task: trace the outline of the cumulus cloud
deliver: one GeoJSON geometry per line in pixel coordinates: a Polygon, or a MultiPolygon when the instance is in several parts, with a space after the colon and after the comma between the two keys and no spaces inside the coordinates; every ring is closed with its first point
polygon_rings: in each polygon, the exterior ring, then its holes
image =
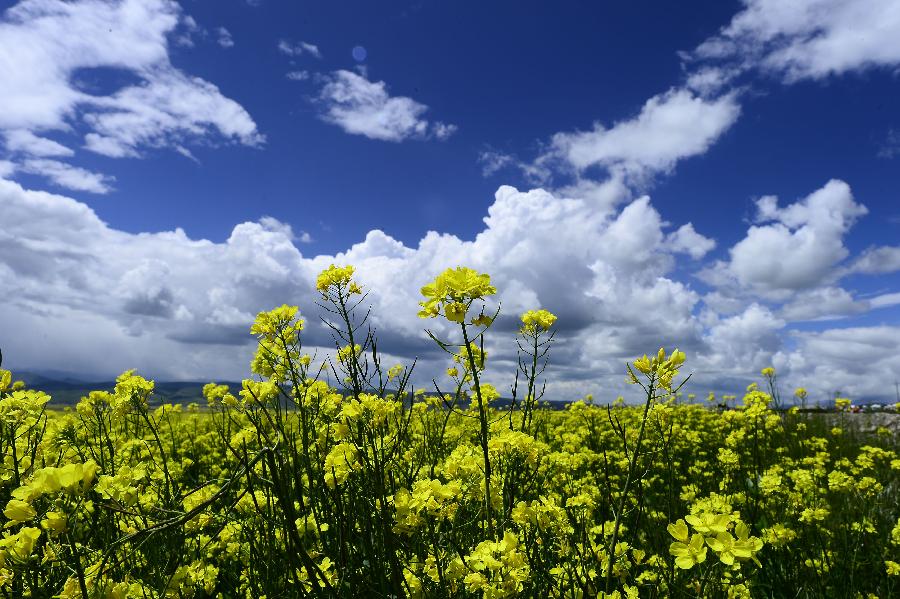
{"type": "Polygon", "coordinates": [[[781,309],[781,316],[790,321],[804,321],[836,319],[869,311],[872,307],[871,302],[856,300],[851,293],[844,289],[837,287],[824,287],[799,293],[787,304],[781,309]]]}
{"type": "Polygon", "coordinates": [[[880,326],[835,328],[819,332],[798,332],[794,334],[796,349],[778,352],[774,358],[775,366],[804,375],[802,382],[797,376],[792,382],[815,390],[814,399],[829,401],[836,393],[853,398],[868,397],[880,398],[884,401],[893,398],[890,387],[900,367],[900,354],[897,341],[900,337],[900,327],[884,325],[880,326]]]}
{"type": "MultiPolygon", "coordinates": [[[[432,231],[411,247],[378,230],[370,231],[364,239],[336,255],[305,256],[296,244],[304,239],[287,224],[269,216],[236,225],[224,243],[192,239],[182,231],[131,234],[108,226],[85,204],[64,196],[28,190],[13,182],[0,180],[0,196],[5,218],[18,224],[14,232],[0,230],[0,269],[10,300],[0,305],[4,353],[16,368],[38,368],[53,364],[103,377],[134,366],[165,379],[237,378],[245,373],[254,346],[247,327],[257,312],[282,303],[298,304],[307,320],[306,343],[324,356],[333,346],[327,331],[318,321],[314,283],[317,273],[332,263],[356,265],[360,282],[371,292],[372,320],[384,348],[403,361],[419,357],[417,380],[425,384],[447,366],[422,331],[427,325],[440,335],[453,335],[440,321],[422,321],[415,316],[420,287],[443,268],[463,264],[492,274],[502,312],[487,342],[491,366],[489,377],[502,389],[511,383],[516,350],[511,337],[521,311],[542,306],[560,315],[548,397],[567,400],[591,391],[603,398],[629,392],[622,375],[624,361],[663,345],[687,350],[697,389],[739,390],[761,368],[775,362],[788,380],[809,386],[838,384],[834,379],[808,380],[818,365],[799,362],[796,348],[784,342],[791,306],[780,312],[760,303],[734,306],[727,316],[709,309],[713,301],[672,277],[681,249],[672,240],[690,237],[686,224],[673,232],[645,196],[608,211],[598,211],[591,200],[560,196],[538,189],[525,192],[504,185],[497,192],[479,233],[471,240],[432,231]],[[95,355],[109,356],[99,367],[95,355]]],[[[883,364],[852,363],[859,377],[875,376],[883,364]]],[[[824,296],[838,306],[843,298],[838,290],[824,296]]],[[[877,395],[865,382],[854,388],[877,395]]],[[[888,293],[879,301],[900,303],[888,293]]]]}
{"type": "Polygon", "coordinates": [[[409,139],[422,139],[430,137],[445,139],[455,132],[457,126],[422,118],[428,107],[408,97],[402,96],[390,96],[384,81],[374,82],[359,74],[345,70],[339,70],[329,76],[318,97],[323,107],[322,119],[341,128],[348,133],[379,140],[397,142],[409,139]]]}
{"type": "MultiPolygon", "coordinates": [[[[84,130],[84,147],[111,157],[138,156],[144,147],[182,147],[186,141],[217,135],[243,144],[256,145],[263,141],[250,115],[238,103],[222,95],[215,85],[174,68],[169,59],[169,41],[178,27],[196,28],[196,22],[184,16],[178,4],[170,0],[85,0],[66,2],[58,0],[22,0],[0,16],[0,109],[0,130],[6,139],[6,151],[38,157],[71,157],[70,146],[45,136],[53,131],[71,138],[76,130],[84,130]],[[108,94],[93,93],[79,82],[83,73],[113,73],[126,74],[131,82],[108,94]]],[[[56,176],[56,184],[82,181],[56,176]]],[[[24,165],[21,172],[33,172],[38,169],[24,165]]]]}
{"type": "Polygon", "coordinates": [[[787,292],[814,288],[834,278],[837,273],[836,266],[850,254],[844,243],[844,236],[856,220],[867,213],[866,207],[855,202],[850,187],[843,181],[831,180],[824,186],[802,199],[781,209],[775,196],[767,196],[757,200],[757,224],[748,229],[746,237],[729,249],[730,261],[719,261],[702,275],[708,283],[727,285],[732,282],[749,291],[774,297],[787,292]]]}
{"type": "Polygon", "coordinates": [[[679,228],[668,236],[666,241],[672,251],[689,254],[693,259],[698,260],[715,248],[716,242],[712,239],[706,237],[696,232],[692,223],[687,223],[679,228]]]}

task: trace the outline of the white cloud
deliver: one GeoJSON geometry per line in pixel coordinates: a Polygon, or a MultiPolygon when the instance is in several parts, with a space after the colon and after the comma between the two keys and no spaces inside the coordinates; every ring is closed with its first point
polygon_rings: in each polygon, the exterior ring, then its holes
{"type": "Polygon", "coordinates": [[[87,127],[83,144],[89,149],[113,157],[139,155],[144,147],[182,147],[187,140],[216,135],[244,144],[255,145],[263,141],[251,117],[238,103],[224,96],[212,83],[187,75],[172,66],[169,59],[169,39],[180,25],[189,32],[198,27],[193,20],[183,15],[178,4],[170,0],[84,0],[68,2],[57,0],[23,0],[6,11],[0,19],[0,105],[0,130],[7,138],[7,150],[39,156],[71,156],[67,145],[36,135],[55,131],[72,137],[75,124],[87,127]],[[84,74],[97,73],[102,79],[104,70],[123,72],[134,81],[107,95],[94,94],[81,83],[84,74]]]}
{"type": "MultiPolygon", "coordinates": [[[[111,228],[83,203],[58,195],[26,190],[12,182],[0,180],[0,199],[6,219],[17,224],[14,232],[0,229],[0,274],[7,283],[8,302],[0,303],[0,317],[5,325],[4,354],[14,368],[64,366],[97,376],[110,376],[125,368],[138,367],[155,377],[184,379],[235,378],[245,373],[254,346],[247,329],[254,313],[282,303],[298,304],[307,320],[306,343],[324,350],[331,342],[317,318],[315,275],[332,262],[356,264],[359,280],[371,291],[372,319],[384,349],[406,360],[419,356],[417,384],[424,384],[447,367],[421,330],[428,325],[441,335],[448,331],[439,321],[423,321],[415,317],[420,286],[446,267],[464,264],[492,274],[504,310],[488,340],[492,381],[504,388],[514,367],[515,347],[511,336],[518,312],[540,306],[560,315],[550,377],[550,397],[566,399],[592,391],[602,399],[629,392],[622,377],[624,361],[662,345],[686,349],[695,378],[692,389],[740,390],[760,367],[775,363],[786,379],[803,384],[832,384],[832,379],[819,379],[813,359],[804,364],[785,338],[786,317],[759,303],[738,307],[727,317],[705,310],[698,314],[700,295],[671,275],[677,259],[664,222],[645,196],[610,211],[598,211],[592,201],[558,197],[540,189],[524,192],[501,186],[488,210],[483,229],[471,240],[430,231],[412,248],[375,229],[364,240],[335,255],[304,256],[295,244],[305,239],[287,224],[269,216],[237,225],[223,243],[191,239],[182,231],[133,234],[111,228]],[[95,356],[101,354],[108,357],[99,366],[95,356]]],[[[883,364],[856,360],[841,366],[861,377],[873,376],[883,364]]],[[[891,341],[896,355],[900,337],[883,335],[881,344],[891,341]]],[[[852,388],[877,395],[865,380],[852,388]]],[[[896,299],[884,295],[884,306],[896,299]]]]}
{"type": "Polygon", "coordinates": [[[378,140],[399,142],[408,139],[422,139],[430,137],[445,139],[456,130],[456,126],[422,118],[428,107],[408,97],[388,95],[386,84],[382,81],[374,82],[358,74],[345,70],[338,70],[330,76],[320,92],[319,98],[324,108],[322,119],[338,126],[346,132],[378,140]]]}
{"type": "Polygon", "coordinates": [[[727,73],[748,69],[760,69],[791,82],[803,79],[815,79],[878,67],[892,67],[900,63],[900,4],[893,0],[796,0],[789,2],[777,0],[744,0],[745,6],[720,33],[701,44],[690,57],[694,60],[721,64],[727,73]]]}
{"type": "Polygon", "coordinates": [[[836,328],[820,332],[799,332],[795,334],[797,346],[794,350],[780,352],[774,357],[776,368],[782,367],[792,374],[786,382],[789,389],[801,385],[810,389],[812,402],[830,403],[836,392],[853,399],[864,397],[876,397],[884,401],[893,399],[892,383],[900,367],[900,327],[894,326],[861,327],[836,328]]]}
{"type": "Polygon", "coordinates": [[[896,272],[900,271],[900,246],[884,246],[869,248],[852,263],[848,269],[848,274],[854,273],[873,274],[882,274],[896,272]]]}
{"type": "Polygon", "coordinates": [[[293,42],[283,39],[278,41],[278,50],[282,53],[288,56],[295,57],[307,54],[317,58],[322,58],[322,55],[318,47],[314,44],[302,41],[293,42]]]}
{"type": "Polygon", "coordinates": [[[780,314],[785,319],[791,321],[804,321],[836,319],[869,311],[874,306],[866,300],[858,301],[847,290],[837,287],[824,287],[799,293],[786,305],[782,309],[780,314]]]}
{"type": "Polygon", "coordinates": [[[702,275],[708,282],[720,285],[733,281],[748,291],[775,296],[788,292],[817,287],[837,277],[836,266],[850,254],[843,242],[844,236],[857,218],[867,213],[866,207],[855,202],[849,186],[843,181],[831,180],[824,186],[801,200],[780,209],[775,196],[767,196],[757,200],[757,225],[749,227],[746,237],[730,248],[730,261],[718,263],[702,275]]]}
{"type": "Polygon", "coordinates": [[[311,77],[309,71],[305,70],[296,70],[289,72],[285,75],[287,79],[295,81],[302,81],[307,80],[311,77]]]}
{"type": "Polygon", "coordinates": [[[693,259],[697,260],[703,257],[716,246],[716,242],[712,239],[706,237],[696,232],[691,222],[678,228],[675,232],[667,236],[666,242],[670,245],[671,251],[685,253],[689,254],[693,259]]]}
{"type": "Polygon", "coordinates": [[[230,48],[234,46],[234,41],[232,36],[228,29],[224,27],[218,27],[216,30],[217,38],[217,42],[221,47],[226,48],[230,48]]]}
{"type": "Polygon", "coordinates": [[[558,133],[553,138],[551,155],[558,157],[567,165],[580,172],[595,165],[641,180],[652,174],[670,172],[679,160],[704,153],[736,121],[741,111],[734,95],[729,94],[713,99],[704,99],[685,89],[674,89],[653,97],[646,102],[637,116],[617,123],[610,127],[596,123],[592,131],[571,133],[558,133]]]}
{"type": "Polygon", "coordinates": [[[11,152],[17,152],[26,154],[31,156],[46,157],[64,157],[74,155],[74,151],[67,147],[57,142],[47,138],[36,136],[31,131],[21,130],[10,130],[5,133],[6,139],[6,148],[11,152]]]}
{"type": "Polygon", "coordinates": [[[29,159],[18,165],[17,170],[27,173],[46,177],[55,184],[61,187],[77,191],[85,191],[93,193],[104,194],[112,191],[111,183],[115,181],[113,177],[90,171],[55,160],[47,159],[29,159]]]}

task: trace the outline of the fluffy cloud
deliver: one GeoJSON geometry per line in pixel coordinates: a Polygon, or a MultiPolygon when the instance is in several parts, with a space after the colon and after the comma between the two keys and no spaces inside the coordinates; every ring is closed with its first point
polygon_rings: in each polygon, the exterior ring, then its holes
{"type": "MultiPolygon", "coordinates": [[[[37,157],[67,157],[73,154],[69,147],[42,135],[53,130],[71,138],[74,124],[85,126],[84,145],[87,149],[112,157],[139,155],[144,147],[181,147],[185,142],[214,134],[251,146],[263,141],[251,117],[237,102],[223,96],[216,86],[200,78],[192,77],[173,67],[169,59],[169,39],[181,23],[192,24],[193,20],[183,16],[178,4],[170,0],[82,0],[70,3],[57,0],[23,0],[5,12],[0,20],[0,113],[0,130],[6,138],[6,148],[9,153],[37,157]],[[107,95],[97,95],[83,84],[83,74],[111,72],[125,73],[134,81],[107,95]]],[[[21,172],[47,171],[56,184],[84,190],[84,177],[59,176],[62,167],[41,169],[25,164],[21,172]]]]}
{"type": "Polygon", "coordinates": [[[696,232],[691,222],[687,223],[678,229],[667,237],[667,243],[672,251],[689,254],[693,259],[697,260],[703,257],[709,252],[715,248],[716,244],[714,240],[703,236],[696,232]]]}
{"type": "Polygon", "coordinates": [[[695,84],[713,89],[725,83],[738,72],[750,69],[758,69],[789,82],[805,79],[815,79],[878,67],[891,67],[900,63],[900,5],[892,0],[861,0],[850,2],[839,0],[799,0],[788,2],[776,0],[744,0],[745,6],[719,34],[705,41],[687,58],[709,66],[694,70],[695,84]]]}
{"type": "Polygon", "coordinates": [[[554,136],[552,142],[555,154],[578,171],[597,165],[635,177],[642,178],[654,173],[670,171],[680,159],[704,153],[716,139],[734,123],[740,114],[740,108],[732,94],[711,100],[701,98],[684,89],[676,89],[649,99],[635,118],[619,122],[608,128],[596,123],[592,131],[571,133],[560,133],[554,136]]]}
{"type": "Polygon", "coordinates": [[[795,334],[796,349],[780,352],[774,358],[774,364],[790,372],[803,373],[803,378],[793,377],[789,384],[803,385],[816,391],[812,396],[819,400],[830,400],[835,392],[852,398],[867,397],[877,397],[889,401],[893,399],[891,386],[900,367],[900,354],[897,350],[900,337],[900,326],[883,326],[836,328],[820,332],[799,332],[795,334]]]}
{"type": "MultiPolygon", "coordinates": [[[[515,366],[515,346],[511,338],[520,312],[540,305],[560,315],[548,397],[567,400],[590,391],[603,398],[629,392],[622,375],[624,361],[663,345],[688,351],[695,390],[734,391],[744,386],[758,369],[774,363],[787,383],[803,384],[824,394],[833,384],[874,396],[883,393],[862,379],[878,376],[884,362],[853,361],[841,366],[855,374],[849,379],[820,377],[819,363],[804,362],[798,345],[830,343],[831,337],[803,334],[792,341],[784,333],[790,318],[819,318],[817,314],[798,314],[803,297],[780,312],[760,303],[730,305],[728,315],[710,309],[714,302],[671,276],[682,248],[673,239],[707,239],[684,225],[671,232],[646,196],[626,203],[620,208],[599,212],[591,200],[561,197],[539,189],[524,192],[501,186],[485,217],[483,229],[471,240],[431,231],[412,248],[377,230],[338,255],[303,256],[291,227],[269,217],[237,225],[223,243],[191,239],[183,231],[131,234],[106,226],[87,205],[63,196],[27,190],[13,182],[0,180],[0,202],[15,231],[0,231],[0,274],[7,285],[0,315],[5,324],[2,345],[10,365],[19,368],[55,367],[105,377],[136,366],[156,377],[188,379],[235,378],[244,374],[254,345],[247,328],[256,312],[284,302],[299,305],[307,320],[306,343],[325,357],[332,346],[327,330],[319,323],[313,283],[318,272],[332,263],[354,263],[373,307],[371,319],[383,347],[402,360],[419,357],[417,379],[422,385],[442,372],[445,359],[422,332],[426,325],[444,337],[453,333],[440,321],[422,321],[415,316],[420,286],[446,267],[465,264],[492,274],[503,310],[487,343],[492,380],[504,389],[515,366]],[[97,355],[108,356],[98,368],[97,355]]],[[[848,299],[838,290],[805,299],[807,303],[830,301],[837,311],[848,299]]],[[[777,207],[780,218],[789,221],[799,211],[777,207]]],[[[883,305],[900,304],[900,297],[879,296],[883,305]]],[[[878,333],[881,346],[891,337],[878,333]]]]}
{"type": "Polygon", "coordinates": [[[385,141],[399,142],[408,139],[421,139],[429,137],[444,139],[455,133],[456,126],[439,122],[431,122],[421,117],[429,108],[407,96],[390,96],[383,81],[373,82],[355,72],[340,70],[333,73],[322,88],[319,97],[324,109],[322,119],[336,125],[348,133],[385,141]]]}
{"type": "Polygon", "coordinates": [[[835,278],[837,265],[850,254],[842,239],[856,219],[868,213],[864,206],[855,202],[849,186],[843,181],[831,180],[823,187],[804,198],[783,208],[778,206],[778,199],[772,195],[757,199],[757,224],[749,228],[746,236],[729,250],[730,258],[729,262],[720,262],[704,273],[704,278],[712,284],[727,285],[730,281],[747,290],[772,297],[785,297],[784,293],[814,288],[835,278]]]}
{"type": "Polygon", "coordinates": [[[900,246],[884,246],[870,248],[857,258],[848,269],[848,273],[881,274],[900,271],[900,246]]]}

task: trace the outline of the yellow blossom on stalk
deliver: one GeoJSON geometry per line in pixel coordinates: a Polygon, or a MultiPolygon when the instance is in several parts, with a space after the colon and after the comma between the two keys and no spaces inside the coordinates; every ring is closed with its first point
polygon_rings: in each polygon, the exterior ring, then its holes
{"type": "Polygon", "coordinates": [[[530,310],[525,312],[520,317],[523,324],[520,330],[521,333],[535,335],[542,331],[548,331],[557,319],[555,315],[544,309],[538,310],[530,310]]]}
{"type": "MultiPolygon", "coordinates": [[[[484,368],[487,352],[482,351],[480,347],[474,342],[470,342],[468,347],[471,352],[476,368],[480,370],[484,368]]],[[[463,366],[467,373],[470,367],[469,355],[465,345],[459,346],[459,352],[453,355],[453,361],[463,366]]]]}
{"type": "Polygon", "coordinates": [[[404,368],[401,364],[396,364],[389,369],[387,374],[390,381],[397,377],[403,372],[404,368]]]}
{"type": "Polygon", "coordinates": [[[10,387],[12,376],[11,371],[2,369],[0,369],[0,392],[4,391],[10,387]]]}
{"type": "Polygon", "coordinates": [[[481,315],[472,319],[471,324],[475,326],[484,327],[490,326],[494,319],[482,313],[481,315]]]}
{"type": "Polygon", "coordinates": [[[844,411],[849,408],[851,404],[851,400],[846,398],[835,398],[835,407],[840,411],[844,411]]]}
{"type": "Polygon", "coordinates": [[[337,355],[338,361],[343,364],[347,362],[353,354],[358,357],[362,352],[362,348],[359,344],[355,344],[352,349],[349,345],[339,349],[337,355]]]}
{"type": "Polygon", "coordinates": [[[797,398],[801,399],[805,399],[807,397],[808,393],[806,389],[802,387],[799,387],[795,389],[794,394],[797,398]]]}
{"type": "Polygon", "coordinates": [[[325,296],[331,288],[336,288],[339,292],[346,287],[348,292],[352,294],[356,294],[361,293],[361,289],[356,285],[351,280],[355,270],[353,266],[349,265],[343,267],[339,267],[332,264],[318,275],[316,283],[316,289],[325,296]]]}
{"type": "MultiPolygon", "coordinates": [[[[660,348],[656,355],[650,358],[646,354],[633,362],[634,367],[639,371],[649,377],[655,377],[661,387],[671,392],[671,383],[673,379],[678,373],[678,369],[684,362],[686,358],[685,354],[677,349],[674,350],[671,355],[667,357],[664,348],[660,348]]],[[[634,384],[639,381],[629,366],[629,382],[634,384]]]]}
{"type": "Polygon", "coordinates": [[[900,576],[900,565],[896,562],[888,560],[885,560],[886,573],[890,576],[900,576]]]}
{"type": "Polygon", "coordinates": [[[766,377],[771,377],[775,376],[776,372],[774,368],[772,367],[766,367],[761,370],[761,374],[766,377]]]}
{"type": "Polygon", "coordinates": [[[466,267],[448,268],[436,277],[434,281],[422,287],[421,292],[426,299],[419,303],[422,308],[417,315],[422,318],[432,318],[440,315],[443,309],[443,315],[452,322],[463,323],[470,305],[474,301],[496,293],[496,288],[490,284],[490,276],[466,267]]]}

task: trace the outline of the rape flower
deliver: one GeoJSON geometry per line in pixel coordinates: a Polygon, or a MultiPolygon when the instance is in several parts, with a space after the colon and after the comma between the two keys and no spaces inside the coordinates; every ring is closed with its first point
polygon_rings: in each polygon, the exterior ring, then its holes
{"type": "Polygon", "coordinates": [[[885,560],[886,571],[889,576],[900,576],[900,565],[896,562],[888,560],[885,560]]]}
{"type": "Polygon", "coordinates": [[[434,281],[422,287],[421,292],[426,299],[419,303],[422,308],[417,315],[422,318],[432,318],[440,315],[442,309],[445,317],[452,322],[463,323],[470,304],[474,301],[496,293],[496,288],[490,284],[490,276],[466,267],[448,268],[436,277],[434,281]]]}
{"type": "Polygon", "coordinates": [[[696,531],[706,534],[715,534],[722,533],[726,531],[731,520],[730,514],[721,514],[701,513],[696,515],[692,514],[685,517],[685,519],[696,531]]]}
{"type": "Polygon", "coordinates": [[[530,334],[534,335],[540,332],[549,330],[558,317],[543,308],[539,310],[529,310],[522,314],[520,318],[523,324],[520,330],[523,334],[530,334]]]}
{"type": "Polygon", "coordinates": [[[397,377],[403,372],[404,368],[401,364],[396,364],[389,369],[387,374],[388,376],[388,380],[392,380],[397,377]]]}
{"type": "Polygon", "coordinates": [[[682,569],[690,569],[696,564],[704,562],[706,558],[706,548],[703,535],[695,533],[690,537],[688,528],[684,520],[680,519],[675,523],[667,525],[667,529],[672,536],[677,540],[670,545],[670,554],[676,557],[675,564],[682,569]]]}
{"type": "Polygon", "coordinates": [[[12,499],[8,502],[3,514],[11,521],[6,525],[9,526],[30,520],[36,516],[36,512],[32,506],[28,503],[17,499],[12,499]]]}
{"type": "Polygon", "coordinates": [[[334,288],[339,291],[346,287],[349,293],[353,294],[361,293],[361,289],[356,285],[352,283],[351,279],[355,271],[354,267],[349,265],[341,268],[332,264],[318,275],[316,282],[316,290],[326,296],[328,291],[334,288]]]}
{"type": "MultiPolygon", "coordinates": [[[[671,383],[673,379],[678,373],[678,369],[684,362],[686,358],[685,354],[676,348],[671,355],[667,357],[664,348],[660,348],[656,355],[652,358],[645,355],[633,362],[634,367],[639,371],[649,377],[654,377],[661,387],[671,392],[671,383]]],[[[629,366],[629,382],[634,384],[638,382],[635,374],[629,366]]]]}

